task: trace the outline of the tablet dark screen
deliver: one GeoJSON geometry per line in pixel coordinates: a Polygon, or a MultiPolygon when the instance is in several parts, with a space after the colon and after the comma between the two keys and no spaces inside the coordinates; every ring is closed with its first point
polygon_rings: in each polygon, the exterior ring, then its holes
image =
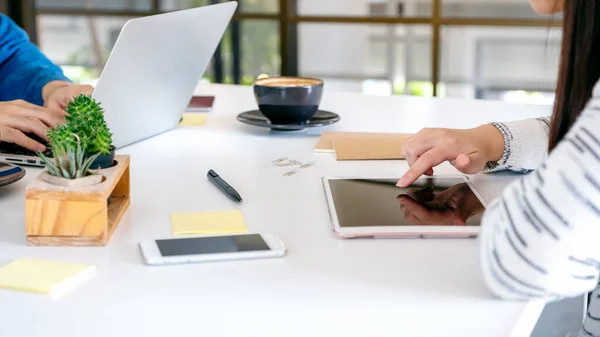
{"type": "Polygon", "coordinates": [[[335,209],[341,227],[432,226],[478,226],[484,209],[482,204],[468,184],[460,178],[432,178],[420,178],[412,185],[406,188],[400,188],[396,186],[397,180],[375,179],[332,179],[328,180],[335,209]]]}

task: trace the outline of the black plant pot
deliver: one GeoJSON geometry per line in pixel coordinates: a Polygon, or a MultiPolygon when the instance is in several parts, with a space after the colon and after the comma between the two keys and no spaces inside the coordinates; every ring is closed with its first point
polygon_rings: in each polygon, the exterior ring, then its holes
{"type": "MultiPolygon", "coordinates": [[[[103,169],[111,167],[115,164],[114,162],[115,152],[115,148],[113,145],[109,154],[102,154],[97,157],[92,163],[90,167],[90,169],[103,169]]],[[[86,155],[87,158],[91,155],[86,155]]]]}

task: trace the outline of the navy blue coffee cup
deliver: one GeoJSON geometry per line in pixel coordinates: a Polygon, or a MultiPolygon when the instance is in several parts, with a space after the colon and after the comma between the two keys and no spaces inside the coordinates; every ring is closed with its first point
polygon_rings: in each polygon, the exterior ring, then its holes
{"type": "Polygon", "coordinates": [[[259,79],[254,82],[254,94],[261,113],[273,124],[304,124],[313,117],[317,111],[323,95],[323,81],[316,78],[290,77],[279,76],[281,77],[271,77],[259,79]]]}

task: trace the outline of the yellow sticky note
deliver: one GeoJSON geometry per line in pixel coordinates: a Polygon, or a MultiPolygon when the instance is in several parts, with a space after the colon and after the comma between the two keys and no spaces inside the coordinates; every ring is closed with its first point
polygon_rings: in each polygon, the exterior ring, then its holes
{"type": "Polygon", "coordinates": [[[184,113],[181,120],[179,124],[181,126],[195,126],[204,125],[207,119],[207,115],[203,114],[191,113],[184,113]]]}
{"type": "Polygon", "coordinates": [[[95,266],[36,259],[22,258],[14,261],[0,268],[0,288],[49,295],[54,299],[61,297],[72,289],[87,281],[95,275],[96,270],[95,266]]]}
{"type": "Polygon", "coordinates": [[[210,234],[243,232],[247,232],[247,229],[244,218],[241,212],[237,210],[231,211],[212,212],[200,213],[177,213],[171,214],[171,218],[173,234],[177,235],[184,234],[210,234]]]}

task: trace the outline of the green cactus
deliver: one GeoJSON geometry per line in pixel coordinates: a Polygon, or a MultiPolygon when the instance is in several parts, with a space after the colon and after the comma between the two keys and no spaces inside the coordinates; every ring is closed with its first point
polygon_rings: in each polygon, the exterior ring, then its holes
{"type": "Polygon", "coordinates": [[[66,111],[68,115],[64,124],[48,131],[48,138],[54,157],[50,159],[41,153],[36,153],[45,163],[49,173],[54,176],[70,179],[80,178],[90,174],[90,167],[94,160],[102,154],[110,154],[112,145],[112,135],[104,119],[103,111],[99,103],[89,96],[81,94],[68,103],[66,111]]]}
{"type": "Polygon", "coordinates": [[[54,176],[70,179],[82,178],[92,173],[89,169],[92,163],[101,153],[97,153],[85,159],[86,150],[82,143],[80,137],[75,134],[68,135],[60,128],[48,131],[48,136],[52,143],[52,150],[55,158],[48,158],[42,153],[37,153],[44,162],[49,173],[54,176]]]}
{"type": "MultiPolygon", "coordinates": [[[[104,119],[104,114],[99,102],[89,96],[82,93],[69,102],[66,111],[69,115],[66,117],[65,130],[65,135],[75,134],[80,136],[80,141],[88,154],[93,154],[97,153],[104,154],[110,154],[112,145],[112,135],[104,119]]],[[[74,146],[77,145],[72,142],[70,144],[74,146]]]]}

